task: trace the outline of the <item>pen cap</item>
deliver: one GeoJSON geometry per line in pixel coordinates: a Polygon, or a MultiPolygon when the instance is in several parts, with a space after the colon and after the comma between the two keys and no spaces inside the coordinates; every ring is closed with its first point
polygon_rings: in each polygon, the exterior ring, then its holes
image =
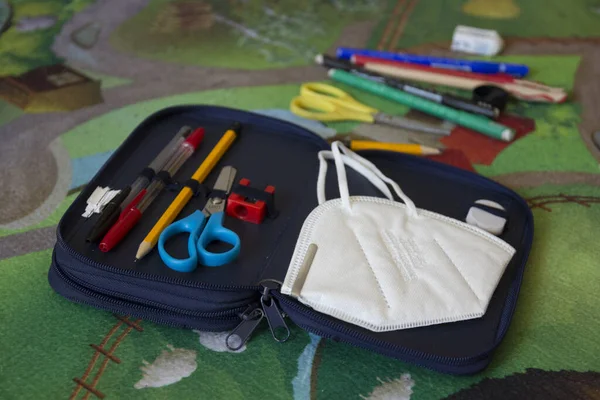
{"type": "Polygon", "coordinates": [[[472,99],[477,102],[482,102],[493,106],[503,112],[509,100],[509,93],[502,88],[494,85],[483,85],[475,88],[472,93],[472,99]]]}
{"type": "Polygon", "coordinates": [[[200,127],[195,130],[186,138],[185,143],[186,143],[190,145],[194,148],[194,151],[202,140],[203,140],[205,131],[204,128],[200,127]]]}
{"type": "Polygon", "coordinates": [[[177,135],[181,135],[182,137],[187,138],[192,132],[193,131],[191,127],[187,126],[184,126],[178,131],[177,135]]]}
{"type": "Polygon", "coordinates": [[[318,54],[315,58],[316,63],[323,66],[327,68],[332,68],[345,70],[349,70],[357,68],[347,60],[343,60],[324,54],[318,54]]]}
{"type": "Polygon", "coordinates": [[[241,123],[240,123],[236,121],[227,129],[229,130],[233,130],[236,134],[240,134],[242,127],[241,123]]]}

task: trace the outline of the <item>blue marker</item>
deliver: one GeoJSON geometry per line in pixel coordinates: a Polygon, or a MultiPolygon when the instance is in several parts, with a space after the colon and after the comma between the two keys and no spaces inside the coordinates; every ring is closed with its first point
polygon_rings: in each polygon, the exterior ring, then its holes
{"type": "Polygon", "coordinates": [[[528,74],[529,70],[528,66],[521,64],[500,63],[496,62],[455,59],[417,55],[402,53],[387,52],[365,49],[357,49],[338,47],[336,54],[339,59],[349,59],[354,55],[361,55],[389,60],[418,64],[433,67],[450,69],[470,72],[487,74],[504,73],[520,78],[528,74]]]}

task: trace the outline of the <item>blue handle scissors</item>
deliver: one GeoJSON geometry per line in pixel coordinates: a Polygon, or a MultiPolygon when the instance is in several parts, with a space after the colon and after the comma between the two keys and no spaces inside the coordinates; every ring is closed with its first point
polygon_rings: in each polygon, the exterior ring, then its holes
{"type": "Polygon", "coordinates": [[[227,197],[232,187],[237,170],[230,166],[226,166],[221,170],[210,196],[203,210],[198,210],[187,217],[177,221],[168,226],[160,235],[158,243],[159,254],[164,263],[171,269],[181,272],[189,272],[194,270],[198,264],[210,267],[220,266],[231,262],[239,255],[241,244],[239,236],[231,230],[223,227],[224,211],[227,197]],[[189,257],[184,259],[176,258],[167,253],[164,246],[167,240],[181,233],[189,233],[188,246],[189,257]],[[214,241],[218,241],[230,244],[234,247],[224,253],[213,253],[206,249],[209,243],[214,241]]]}

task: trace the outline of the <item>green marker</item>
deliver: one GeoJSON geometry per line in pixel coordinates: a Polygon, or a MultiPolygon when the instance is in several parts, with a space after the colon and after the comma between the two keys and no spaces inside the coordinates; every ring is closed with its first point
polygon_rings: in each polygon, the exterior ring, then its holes
{"type": "Polygon", "coordinates": [[[328,73],[333,80],[371,93],[407,106],[442,119],[450,121],[481,133],[493,138],[509,142],[513,140],[515,135],[514,130],[490,120],[479,116],[445,106],[390,87],[384,84],[372,81],[342,70],[331,69],[328,73]]]}

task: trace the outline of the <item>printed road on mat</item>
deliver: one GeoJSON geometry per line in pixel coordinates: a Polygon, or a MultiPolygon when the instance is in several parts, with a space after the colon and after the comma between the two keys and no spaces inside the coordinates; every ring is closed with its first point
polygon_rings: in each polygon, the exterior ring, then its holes
{"type": "MultiPolygon", "coordinates": [[[[9,27],[0,34],[0,76],[16,75],[59,63],[100,83],[97,88],[82,80],[81,109],[59,96],[42,106],[18,107],[10,97],[0,100],[0,161],[4,191],[0,195],[0,288],[5,295],[0,303],[1,398],[85,398],[258,398],[313,399],[317,398],[438,399],[506,398],[510,386],[522,397],[551,396],[561,390],[571,393],[598,393],[600,364],[593,350],[598,348],[598,312],[593,285],[598,279],[596,240],[600,215],[600,153],[591,140],[592,131],[600,129],[600,115],[594,109],[600,100],[594,88],[594,72],[600,64],[600,4],[589,1],[454,0],[432,7],[422,0],[351,0],[309,1],[301,8],[293,0],[240,1],[132,0],[123,5],[115,0],[11,0],[9,27]],[[510,111],[536,120],[536,130],[506,147],[482,152],[465,153],[477,171],[515,189],[529,201],[535,216],[536,234],[514,321],[493,362],[485,372],[473,377],[455,377],[439,374],[335,342],[326,341],[295,328],[290,342],[282,345],[273,342],[264,326],[241,352],[231,353],[223,349],[222,334],[173,329],[72,304],[54,293],[46,282],[55,224],[83,186],[133,128],[150,113],[170,105],[206,103],[250,109],[285,109],[303,81],[325,79],[325,74],[310,60],[315,52],[333,50],[337,45],[423,51],[444,55],[456,23],[500,30],[507,40],[502,60],[526,63],[532,67],[532,79],[572,89],[574,94],[565,105],[514,104],[510,111]]],[[[361,101],[391,113],[408,111],[403,107],[345,88],[361,101]]],[[[345,133],[357,128],[357,124],[341,123],[329,125],[345,133]]],[[[468,142],[456,145],[468,150],[468,142]]]]}

